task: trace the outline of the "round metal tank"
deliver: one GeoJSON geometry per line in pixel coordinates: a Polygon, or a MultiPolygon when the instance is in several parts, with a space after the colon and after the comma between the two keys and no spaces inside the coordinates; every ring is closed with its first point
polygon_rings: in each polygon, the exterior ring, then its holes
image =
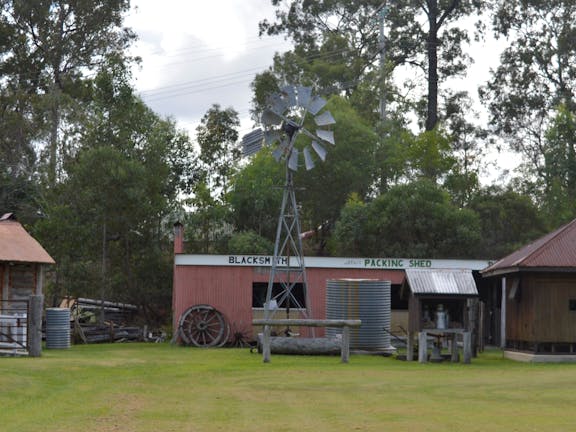
{"type": "MultiPolygon", "coordinates": [[[[326,304],[326,319],[358,319],[362,321],[361,328],[351,328],[350,333],[351,337],[350,344],[351,349],[357,349],[374,351],[390,349],[391,297],[391,282],[371,279],[333,279],[327,281],[326,304]]],[[[327,337],[333,337],[342,333],[342,328],[326,328],[327,337]]]]}
{"type": "Polygon", "coordinates": [[[48,308],[46,311],[46,349],[66,349],[70,347],[70,309],[66,308],[48,308]]]}

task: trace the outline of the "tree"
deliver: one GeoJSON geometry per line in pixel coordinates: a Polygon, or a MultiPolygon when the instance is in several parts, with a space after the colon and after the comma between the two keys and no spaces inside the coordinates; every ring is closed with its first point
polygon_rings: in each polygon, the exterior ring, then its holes
{"type": "Polygon", "coordinates": [[[139,304],[149,313],[150,323],[168,317],[170,307],[172,246],[169,238],[172,215],[181,208],[180,196],[190,192],[195,183],[193,146],[187,136],[177,130],[173,122],[159,118],[136,97],[128,82],[126,68],[120,63],[112,63],[95,77],[89,92],[94,96],[87,108],[78,150],[72,154],[65,164],[67,175],[63,180],[45,192],[45,218],[35,224],[35,232],[57,262],[56,275],[51,291],[58,297],[67,294],[99,297],[103,293],[109,299],[139,304]]]}
{"type": "Polygon", "coordinates": [[[135,35],[127,29],[122,27],[123,14],[129,9],[129,0],[32,0],[28,1],[14,0],[2,0],[0,4],[4,12],[0,17],[2,27],[14,30],[13,44],[10,55],[5,60],[6,68],[14,73],[10,78],[13,87],[25,85],[26,91],[39,97],[38,105],[33,108],[39,114],[46,113],[42,117],[48,137],[48,182],[53,185],[57,178],[59,152],[64,151],[63,126],[68,122],[73,122],[81,107],[73,102],[82,96],[83,83],[86,71],[93,71],[111,55],[125,59],[125,50],[135,35]]]}
{"type": "Polygon", "coordinates": [[[449,195],[430,180],[422,179],[409,184],[392,187],[388,192],[377,197],[367,205],[365,214],[359,205],[347,206],[343,219],[337,222],[339,237],[335,238],[337,248],[354,239],[363,239],[358,244],[358,256],[400,256],[438,258],[455,258],[475,256],[476,246],[480,238],[480,222],[477,215],[470,210],[458,208],[451,203],[449,195]],[[341,231],[340,226],[351,226],[347,221],[350,216],[359,224],[351,238],[345,238],[346,230],[341,231]]]}
{"type": "Polygon", "coordinates": [[[275,239],[282,196],[282,190],[284,178],[283,167],[272,157],[270,149],[264,148],[253,156],[249,162],[236,173],[232,179],[231,189],[226,199],[231,208],[233,225],[240,232],[251,231],[271,241],[275,239]]]}
{"type": "Polygon", "coordinates": [[[336,256],[351,256],[349,257],[361,256],[367,249],[368,237],[366,231],[368,212],[368,206],[362,201],[358,195],[353,193],[348,200],[342,209],[339,217],[335,224],[330,244],[331,253],[336,256]]]}
{"type": "Polygon", "coordinates": [[[375,112],[380,97],[390,97],[392,80],[385,79],[387,85],[383,86],[381,74],[390,75],[399,66],[415,66],[426,72],[427,102],[425,129],[432,130],[438,121],[438,85],[449,78],[464,72],[469,59],[461,47],[470,40],[468,32],[458,24],[460,20],[474,14],[479,14],[485,7],[485,1],[462,2],[458,0],[408,0],[387,5],[379,1],[320,1],[292,0],[287,9],[283,8],[278,0],[272,0],[272,4],[277,7],[275,22],[264,21],[260,23],[260,34],[276,35],[284,34],[294,42],[294,50],[275,58],[274,71],[279,82],[304,83],[313,85],[328,92],[341,92],[350,97],[368,78],[373,84],[371,101],[365,105],[367,93],[356,99],[375,112]],[[384,43],[386,59],[385,70],[381,72],[379,62],[382,46],[379,42],[379,19],[385,19],[386,32],[384,43]]]}
{"type": "Polygon", "coordinates": [[[222,110],[218,104],[214,104],[201,119],[201,123],[196,129],[198,143],[200,147],[199,159],[203,164],[202,168],[204,179],[210,191],[217,197],[222,197],[228,192],[229,181],[235,170],[241,154],[240,150],[237,144],[238,138],[237,128],[240,124],[237,112],[231,108],[222,110]]]}
{"type": "Polygon", "coordinates": [[[30,178],[24,175],[13,173],[11,169],[0,169],[0,214],[7,213],[13,213],[17,216],[18,220],[25,224],[32,223],[40,216],[39,209],[40,191],[37,184],[30,178]]]}
{"type": "MultiPolygon", "coordinates": [[[[308,172],[303,167],[295,174],[294,181],[297,189],[296,198],[302,205],[301,222],[303,231],[318,229],[319,225],[325,227],[323,234],[326,235],[326,227],[332,227],[339,215],[350,194],[355,193],[362,199],[366,198],[372,191],[377,136],[372,128],[364,122],[345,98],[334,96],[328,101],[327,108],[335,118],[334,132],[336,145],[328,147],[328,153],[325,161],[316,163],[316,167],[308,172]]],[[[297,146],[309,144],[311,139],[301,134],[297,146]]],[[[324,244],[320,244],[317,253],[324,254],[324,244]]]]}
{"type": "Polygon", "coordinates": [[[543,176],[537,180],[542,182],[538,191],[539,201],[547,220],[555,227],[572,220],[576,214],[576,114],[568,109],[565,105],[560,105],[550,127],[545,136],[546,145],[543,151],[544,164],[543,169],[543,176]]]}
{"type": "Polygon", "coordinates": [[[272,255],[274,251],[274,243],[268,239],[262,237],[252,231],[242,231],[232,235],[228,243],[228,248],[227,246],[228,253],[235,254],[244,254],[249,255],[253,254],[272,255]]]}
{"type": "Polygon", "coordinates": [[[544,218],[537,207],[528,196],[518,193],[511,189],[505,189],[493,186],[479,191],[473,198],[468,208],[478,215],[481,226],[481,234],[474,256],[486,259],[497,259],[501,258],[545,234],[551,228],[555,226],[547,226],[544,218]]]}
{"type": "Polygon", "coordinates": [[[495,2],[493,10],[493,29],[497,37],[505,38],[509,43],[508,47],[502,52],[499,66],[493,73],[491,79],[481,91],[482,100],[489,105],[491,116],[490,123],[493,127],[492,132],[498,136],[504,138],[511,148],[523,155],[533,174],[538,177],[543,175],[544,155],[546,147],[545,136],[550,127],[556,109],[561,103],[570,111],[575,112],[576,68],[576,48],[573,42],[576,34],[576,5],[571,1],[507,0],[495,2]]]}

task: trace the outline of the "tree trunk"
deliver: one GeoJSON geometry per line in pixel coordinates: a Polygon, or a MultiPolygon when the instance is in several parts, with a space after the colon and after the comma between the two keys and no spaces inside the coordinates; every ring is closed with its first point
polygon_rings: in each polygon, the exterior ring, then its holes
{"type": "Polygon", "coordinates": [[[57,84],[54,83],[51,99],[50,119],[51,123],[49,149],[49,158],[48,177],[49,185],[54,186],[57,180],[58,148],[58,133],[60,122],[60,90],[57,84]]]}
{"type": "Polygon", "coordinates": [[[438,40],[437,36],[439,27],[437,22],[438,12],[437,1],[428,1],[429,7],[428,13],[429,29],[427,37],[428,74],[428,86],[427,109],[427,115],[425,127],[426,131],[433,130],[438,120],[438,60],[437,56],[438,46],[438,40]]]}

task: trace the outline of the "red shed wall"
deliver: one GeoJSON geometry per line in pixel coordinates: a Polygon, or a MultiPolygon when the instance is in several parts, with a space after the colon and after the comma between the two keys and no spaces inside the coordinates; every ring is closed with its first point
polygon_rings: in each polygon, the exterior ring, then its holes
{"type": "MultiPolygon", "coordinates": [[[[174,275],[173,308],[174,313],[173,322],[175,330],[178,325],[178,321],[182,313],[191,306],[199,304],[208,304],[223,313],[228,321],[232,326],[245,331],[250,330],[253,317],[252,308],[252,282],[268,282],[270,269],[266,267],[212,266],[176,265],[174,275]]],[[[307,268],[308,288],[313,318],[324,319],[326,314],[325,298],[326,294],[326,280],[331,279],[353,278],[389,280],[394,284],[399,284],[404,281],[404,270],[358,269],[307,268]]]]}

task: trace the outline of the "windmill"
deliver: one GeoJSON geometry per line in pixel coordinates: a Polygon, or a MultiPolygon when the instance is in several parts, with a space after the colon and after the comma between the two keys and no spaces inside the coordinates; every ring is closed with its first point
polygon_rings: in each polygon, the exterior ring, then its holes
{"type": "Polygon", "coordinates": [[[273,94],[268,98],[266,108],[261,117],[262,129],[258,128],[242,138],[243,154],[247,156],[257,153],[263,144],[273,148],[272,155],[277,161],[285,164],[285,181],[274,249],[274,255],[267,289],[265,307],[265,318],[269,319],[276,313],[278,304],[284,308],[288,319],[291,307],[300,310],[307,319],[311,314],[302,244],[301,230],[294,188],[293,173],[299,169],[302,153],[305,168],[310,171],[315,165],[315,159],[325,160],[327,155],[326,144],[335,144],[333,131],[323,128],[336,123],[329,110],[324,110],[327,101],[321,97],[313,95],[310,87],[286,85],[277,93],[273,94]],[[305,122],[311,115],[317,128],[313,133],[305,127],[305,122]],[[297,138],[302,135],[306,142],[301,151],[295,146],[297,138]],[[299,283],[303,289],[303,296],[297,296],[295,290],[299,283]]]}

